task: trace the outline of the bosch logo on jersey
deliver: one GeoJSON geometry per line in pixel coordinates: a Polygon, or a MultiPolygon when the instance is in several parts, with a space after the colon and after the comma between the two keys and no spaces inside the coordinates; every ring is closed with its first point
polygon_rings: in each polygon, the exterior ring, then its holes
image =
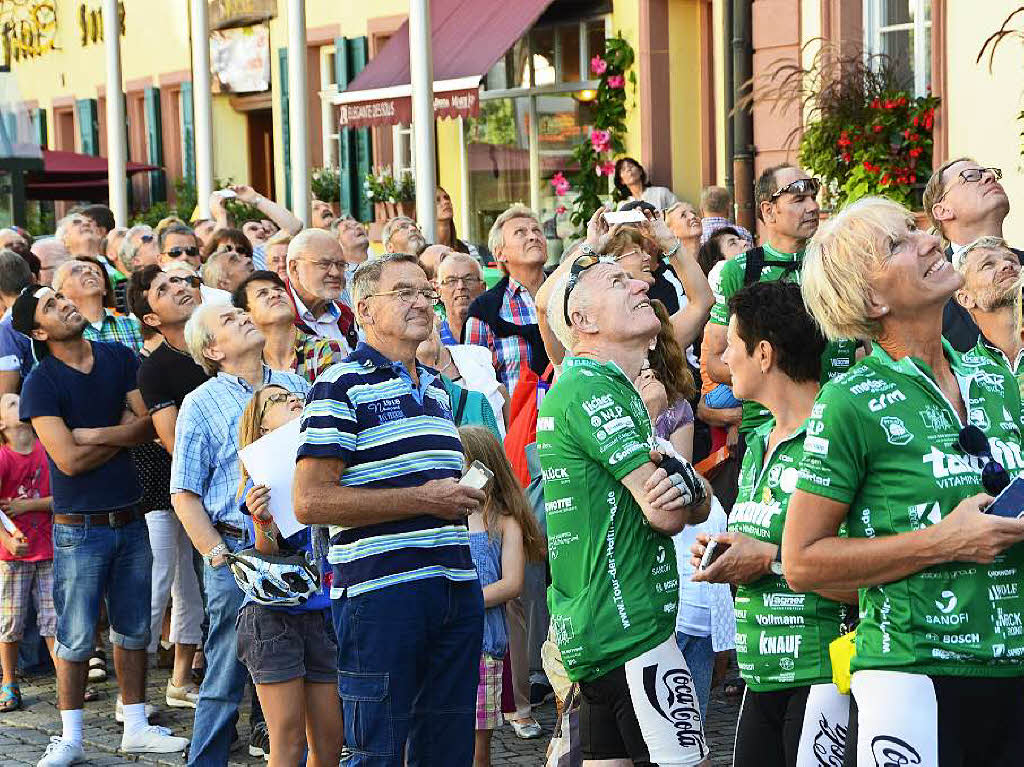
{"type": "Polygon", "coordinates": [[[869,400],[869,410],[873,412],[877,412],[886,408],[887,406],[896,402],[906,401],[906,397],[900,390],[895,390],[869,400]]]}
{"type": "Polygon", "coordinates": [[[786,654],[791,655],[795,658],[799,658],[799,650],[802,639],[802,635],[792,635],[772,636],[761,632],[759,639],[759,650],[762,655],[773,654],[786,654]]]}
{"type": "Polygon", "coordinates": [[[764,608],[787,610],[800,610],[804,609],[805,595],[803,594],[770,593],[772,594],[762,594],[764,608]]]}
{"type": "Polygon", "coordinates": [[[965,634],[943,635],[942,640],[943,644],[961,644],[968,645],[980,643],[980,635],[976,633],[972,633],[970,634],[965,634]]]}

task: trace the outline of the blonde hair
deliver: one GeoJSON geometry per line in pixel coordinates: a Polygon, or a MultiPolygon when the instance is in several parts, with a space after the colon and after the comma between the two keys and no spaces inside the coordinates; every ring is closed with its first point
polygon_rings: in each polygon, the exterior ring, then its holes
{"type": "Polygon", "coordinates": [[[488,238],[488,249],[497,257],[497,251],[505,246],[503,228],[508,221],[519,218],[527,218],[531,219],[539,224],[539,219],[535,212],[521,203],[515,203],[498,216],[490,228],[488,238]]]}
{"type": "Polygon", "coordinates": [[[869,318],[868,311],[871,278],[882,268],[895,232],[902,226],[914,225],[913,214],[900,204],[883,197],[867,197],[856,201],[822,224],[808,244],[803,262],[801,285],[804,303],[829,340],[856,338],[876,338],[880,330],[879,321],[869,318]]]}
{"type": "Polygon", "coordinates": [[[972,157],[963,156],[947,161],[934,171],[927,182],[922,196],[922,206],[932,225],[939,234],[944,236],[942,222],[935,219],[933,212],[933,208],[938,202],[944,190],[943,176],[948,169],[959,162],[976,162],[972,157]]]}
{"type": "MultiPolygon", "coordinates": [[[[238,433],[238,449],[240,450],[256,441],[262,436],[261,403],[261,394],[271,389],[278,389],[286,392],[290,391],[279,384],[269,383],[254,391],[239,420],[238,433]]],[[[237,495],[238,499],[243,496],[249,476],[243,462],[239,459],[240,473],[240,482],[237,495]]]]}
{"type": "Polygon", "coordinates": [[[510,464],[500,443],[488,428],[479,426],[463,426],[458,429],[467,465],[475,460],[488,467],[495,474],[486,491],[487,495],[483,508],[483,520],[491,538],[499,536],[499,517],[511,516],[518,524],[522,532],[524,553],[528,562],[540,562],[546,558],[546,542],[521,485],[513,473],[510,464]]]}

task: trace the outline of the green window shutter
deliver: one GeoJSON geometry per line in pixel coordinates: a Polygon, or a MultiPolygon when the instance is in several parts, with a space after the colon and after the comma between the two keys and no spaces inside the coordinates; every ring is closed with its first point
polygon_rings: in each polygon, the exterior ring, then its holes
{"type": "Polygon", "coordinates": [[[33,133],[40,147],[44,148],[48,147],[48,137],[47,114],[45,108],[35,108],[32,112],[33,133]]]}
{"type": "MultiPolygon", "coordinates": [[[[362,221],[369,222],[373,217],[373,207],[370,201],[362,192],[362,183],[366,175],[371,172],[373,162],[371,132],[370,128],[351,129],[354,136],[355,153],[354,172],[357,207],[351,210],[352,215],[362,221]]],[[[352,79],[364,69],[368,60],[368,51],[367,36],[348,39],[348,69],[352,79]]]]}
{"type": "Polygon", "coordinates": [[[191,81],[181,83],[181,103],[180,107],[181,121],[182,159],[182,177],[195,186],[196,180],[195,137],[194,115],[193,86],[191,81]]]}
{"type": "Polygon", "coordinates": [[[283,149],[285,188],[285,207],[290,209],[292,204],[290,144],[289,101],[288,58],[288,47],[280,47],[278,51],[280,78],[280,103],[283,149]]]}
{"type": "MultiPolygon", "coordinates": [[[[338,162],[340,182],[339,196],[341,209],[357,217],[358,196],[362,191],[362,179],[357,177],[357,170],[355,166],[355,154],[354,141],[349,128],[339,128],[338,162]]],[[[338,91],[343,91],[352,79],[349,67],[347,38],[338,36],[335,40],[335,68],[338,91]]]]}
{"type": "Polygon", "coordinates": [[[99,129],[96,99],[79,99],[76,103],[81,141],[82,152],[91,155],[99,155],[99,129]]]}
{"type": "MultiPolygon", "coordinates": [[[[149,164],[156,166],[163,166],[164,162],[162,142],[162,123],[160,97],[160,89],[155,87],[147,87],[144,92],[144,105],[147,142],[147,159],[149,164]]],[[[166,182],[163,170],[149,172],[149,186],[151,202],[166,201],[166,182]]]]}

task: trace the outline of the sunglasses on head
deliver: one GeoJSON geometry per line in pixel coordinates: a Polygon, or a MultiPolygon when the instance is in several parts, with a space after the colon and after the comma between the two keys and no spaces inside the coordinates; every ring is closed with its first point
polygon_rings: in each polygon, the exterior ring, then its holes
{"type": "Polygon", "coordinates": [[[184,255],[186,256],[195,257],[200,254],[200,249],[196,246],[176,246],[171,248],[167,251],[167,255],[173,258],[177,258],[184,255]]]}
{"type": "Polygon", "coordinates": [[[571,322],[568,305],[570,296],[572,292],[577,285],[583,273],[588,269],[600,263],[614,263],[615,259],[603,257],[595,255],[585,255],[579,257],[574,261],[570,271],[563,300],[564,319],[567,327],[571,327],[571,322]]]}
{"type": "Polygon", "coordinates": [[[770,199],[773,203],[783,194],[792,194],[796,196],[817,196],[821,186],[820,181],[814,178],[801,178],[779,189],[771,195],[770,199]]]}
{"type": "Polygon", "coordinates": [[[980,459],[987,459],[982,469],[982,484],[986,492],[993,496],[997,495],[1010,484],[1010,475],[1001,463],[995,460],[992,454],[988,439],[979,427],[969,424],[961,429],[955,446],[959,451],[980,459]]]}
{"type": "Polygon", "coordinates": [[[151,242],[155,239],[155,236],[151,234],[142,234],[140,238],[141,243],[147,244],[151,242]]]}
{"type": "Polygon", "coordinates": [[[223,243],[217,247],[217,252],[222,253],[227,253],[234,252],[242,255],[251,256],[251,251],[247,248],[241,245],[230,243],[223,243]]]}

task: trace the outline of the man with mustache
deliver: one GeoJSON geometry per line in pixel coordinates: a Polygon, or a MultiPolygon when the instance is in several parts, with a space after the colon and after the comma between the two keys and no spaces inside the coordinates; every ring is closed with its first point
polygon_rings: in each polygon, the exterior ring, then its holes
{"type": "Polygon", "coordinates": [[[381,237],[386,253],[407,253],[419,257],[427,247],[427,243],[415,221],[405,216],[396,216],[388,221],[383,228],[381,237]]]}
{"type": "Polygon", "coordinates": [[[153,439],[153,427],[136,384],[137,356],[121,344],[85,340],[86,319],[70,300],[47,287],[29,287],[17,298],[12,309],[13,328],[31,337],[39,362],[25,380],[19,415],[33,426],[49,457],[54,509],[54,601],[58,616],[56,647],[59,707],[63,726],[63,736],[53,738],[39,764],[48,767],[68,765],[85,757],[82,745],[82,709],[89,658],[93,650],[100,600],[106,599],[124,715],[123,751],[168,753],[182,750],[188,742],[147,723],[144,699],[150,619],[151,552],[143,513],[139,506],[142,490],[128,449],[153,439]],[[132,414],[124,413],[126,401],[132,414]]]}
{"type": "Polygon", "coordinates": [[[992,358],[1007,365],[1016,377],[1020,388],[1024,393],[1024,366],[1020,363],[1024,355],[1024,341],[1019,321],[1021,290],[1021,266],[1019,258],[1000,237],[984,236],[971,243],[953,256],[953,266],[965,277],[964,285],[953,295],[956,302],[967,311],[979,330],[979,338],[972,354],[992,358]]]}
{"type": "Polygon", "coordinates": [[[287,250],[287,285],[297,328],[308,335],[333,339],[343,346],[346,352],[355,347],[358,341],[353,311],[340,300],[346,285],[346,263],[341,245],[329,232],[314,228],[304,230],[292,238],[287,250]]]}
{"type": "MultiPolygon", "coordinates": [[[[731,372],[721,358],[727,345],[726,332],[729,320],[728,301],[740,289],[749,283],[779,280],[799,282],[805,245],[818,229],[820,208],[816,198],[821,184],[802,169],[786,164],[764,169],[755,184],[755,205],[765,233],[763,246],[752,249],[726,262],[720,274],[721,291],[712,310],[710,320],[705,329],[706,367],[711,378],[718,383],[731,384],[731,372]]],[[[855,361],[856,344],[852,341],[838,341],[827,344],[822,360],[822,381],[827,381],[851,367],[855,361]]],[[[757,428],[768,420],[768,411],[757,402],[747,401],[743,403],[743,418],[740,428],[742,434],[757,428]]]]}

